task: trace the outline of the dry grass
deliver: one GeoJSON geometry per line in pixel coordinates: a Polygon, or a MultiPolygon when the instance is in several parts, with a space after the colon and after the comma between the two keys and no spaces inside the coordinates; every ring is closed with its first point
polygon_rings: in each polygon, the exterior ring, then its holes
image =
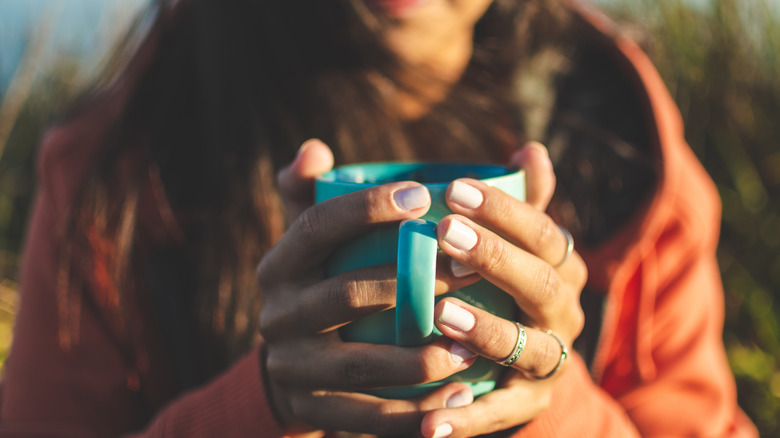
{"type": "Polygon", "coordinates": [[[9,279],[0,280],[0,372],[2,372],[3,364],[8,353],[11,343],[14,318],[18,304],[18,285],[9,279]]]}

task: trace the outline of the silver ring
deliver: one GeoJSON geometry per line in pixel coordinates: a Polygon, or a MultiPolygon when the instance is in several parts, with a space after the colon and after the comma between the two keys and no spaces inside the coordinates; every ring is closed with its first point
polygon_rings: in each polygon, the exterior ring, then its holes
{"type": "Polygon", "coordinates": [[[558,225],[558,227],[563,234],[567,241],[566,251],[563,257],[560,262],[559,262],[552,267],[557,268],[566,262],[573,250],[574,246],[573,238],[569,231],[562,226],[558,225]]]}
{"type": "Polygon", "coordinates": [[[514,322],[518,330],[518,335],[517,340],[512,352],[508,357],[503,360],[498,362],[501,365],[506,366],[510,366],[516,362],[525,348],[527,338],[527,334],[525,329],[519,322],[514,322]]]}
{"type": "Polygon", "coordinates": [[[568,350],[562,341],[555,333],[550,330],[546,330],[545,333],[553,337],[557,341],[561,348],[561,355],[558,363],[555,369],[554,369],[546,375],[539,377],[531,375],[527,376],[535,380],[544,380],[549,378],[556,374],[560,369],[568,356],[568,350]]]}

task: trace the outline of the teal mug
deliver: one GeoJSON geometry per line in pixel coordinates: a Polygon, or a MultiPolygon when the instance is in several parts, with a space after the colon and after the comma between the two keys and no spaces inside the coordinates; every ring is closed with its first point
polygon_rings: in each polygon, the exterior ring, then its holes
{"type": "MultiPolygon", "coordinates": [[[[438,251],[435,228],[436,222],[451,213],[444,200],[448,184],[456,179],[465,177],[477,179],[520,200],[525,200],[525,173],[521,170],[513,170],[503,166],[466,164],[410,162],[380,162],[341,166],[322,175],[316,181],[316,202],[386,183],[410,180],[420,182],[428,188],[431,196],[431,209],[421,218],[378,228],[342,245],[327,261],[326,271],[329,278],[358,268],[397,263],[397,279],[396,308],[377,313],[357,320],[341,328],[340,335],[345,341],[406,346],[424,345],[442,334],[434,327],[433,312],[436,301],[447,296],[454,297],[506,319],[515,320],[516,305],[510,296],[484,279],[468,286],[438,297],[434,296],[436,257],[438,251]]],[[[386,398],[415,398],[450,382],[462,382],[470,386],[475,397],[493,390],[504,367],[480,356],[471,367],[441,381],[406,387],[384,388],[367,392],[386,398]]]]}

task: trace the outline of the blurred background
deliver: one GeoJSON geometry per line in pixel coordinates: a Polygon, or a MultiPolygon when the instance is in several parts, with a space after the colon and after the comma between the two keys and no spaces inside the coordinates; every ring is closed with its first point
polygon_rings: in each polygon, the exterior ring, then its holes
{"type": "MultiPolygon", "coordinates": [[[[732,369],[737,379],[740,403],[764,436],[780,437],[780,326],[777,318],[780,302],[780,98],[780,0],[599,0],[595,1],[631,36],[636,39],[654,60],[680,108],[686,124],[687,139],[716,182],[723,201],[723,224],[718,255],[726,291],[727,312],[724,339],[732,369]]],[[[14,313],[18,303],[18,274],[20,251],[35,185],[33,157],[42,130],[51,123],[63,106],[101,70],[110,51],[131,25],[142,19],[147,0],[0,0],[0,371],[10,344],[14,313]]]]}

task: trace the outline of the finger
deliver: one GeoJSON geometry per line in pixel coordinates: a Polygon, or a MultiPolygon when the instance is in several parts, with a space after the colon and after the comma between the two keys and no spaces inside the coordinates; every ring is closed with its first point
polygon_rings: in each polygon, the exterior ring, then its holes
{"type": "MultiPolygon", "coordinates": [[[[445,298],[436,305],[435,312],[435,325],[446,336],[454,340],[471,351],[492,360],[502,362],[515,352],[519,334],[516,324],[453,298],[445,298]]],[[[526,335],[524,347],[512,367],[533,376],[540,377],[546,376],[559,366],[563,352],[557,340],[543,331],[529,327],[523,327],[526,335]]]]}
{"type": "Polygon", "coordinates": [[[487,393],[472,403],[462,407],[441,409],[428,413],[421,422],[421,431],[424,437],[444,437],[455,438],[476,436],[508,429],[528,422],[535,418],[547,409],[550,403],[552,390],[552,383],[548,381],[542,382],[533,382],[520,378],[514,378],[510,386],[487,393]]]}
{"type": "Polygon", "coordinates": [[[268,349],[266,364],[268,375],[281,385],[290,388],[319,388],[342,391],[363,390],[421,384],[441,380],[472,365],[477,355],[452,340],[442,337],[427,345],[413,348],[388,345],[351,342],[341,342],[335,333],[321,338],[314,342],[308,339],[294,340],[268,349]]]}
{"type": "Polygon", "coordinates": [[[547,149],[541,143],[535,142],[529,142],[512,156],[510,160],[511,164],[525,170],[526,174],[526,199],[529,204],[540,211],[545,211],[552,197],[555,189],[556,179],[547,149]]]}
{"type": "MultiPolygon", "coordinates": [[[[272,340],[293,334],[316,334],[334,330],[343,325],[369,315],[395,307],[396,291],[396,265],[384,265],[351,271],[314,284],[299,292],[279,293],[280,299],[269,299],[265,304],[261,318],[261,333],[266,340],[272,340]],[[296,293],[298,297],[294,300],[289,299],[290,293],[296,293]]],[[[450,268],[450,258],[442,255],[437,260],[437,271],[434,291],[436,295],[448,293],[470,285],[479,280],[480,276],[470,276],[459,278],[452,274],[450,268]]]]}
{"type": "Polygon", "coordinates": [[[416,182],[397,182],[378,186],[326,200],[305,210],[290,227],[281,240],[263,259],[258,268],[258,276],[262,286],[269,279],[273,284],[280,279],[299,280],[302,274],[310,271],[317,266],[338,246],[364,232],[381,225],[397,226],[393,222],[420,217],[430,208],[430,195],[427,188],[416,182]]]}
{"type": "Polygon", "coordinates": [[[442,219],[437,226],[437,232],[440,248],[447,254],[461,263],[476,270],[482,277],[514,297],[520,308],[539,326],[556,330],[555,324],[561,322],[556,317],[563,307],[571,305],[575,300],[569,288],[562,288],[563,283],[557,271],[546,262],[508,242],[489,230],[464,217],[452,215],[442,219]]]}
{"type": "Polygon", "coordinates": [[[560,262],[567,252],[568,240],[554,221],[547,215],[529,204],[518,200],[499,189],[474,179],[459,179],[450,184],[446,193],[448,205],[453,212],[466,216],[554,266],[560,262]]]}
{"type": "Polygon", "coordinates": [[[304,210],[314,203],[314,178],[328,171],[333,167],[334,159],[331,150],[321,141],[317,139],[310,139],[302,144],[293,162],[278,173],[277,177],[280,193],[286,209],[288,222],[294,221],[300,214],[304,210]]]}
{"type": "Polygon", "coordinates": [[[470,402],[464,393],[471,394],[470,388],[461,383],[452,383],[420,398],[407,400],[388,400],[365,394],[321,391],[312,394],[300,395],[293,398],[292,408],[296,416],[315,428],[325,430],[335,430],[382,435],[396,435],[413,436],[413,432],[417,430],[424,415],[428,412],[446,407],[451,404],[450,400],[457,399],[470,402]]]}

